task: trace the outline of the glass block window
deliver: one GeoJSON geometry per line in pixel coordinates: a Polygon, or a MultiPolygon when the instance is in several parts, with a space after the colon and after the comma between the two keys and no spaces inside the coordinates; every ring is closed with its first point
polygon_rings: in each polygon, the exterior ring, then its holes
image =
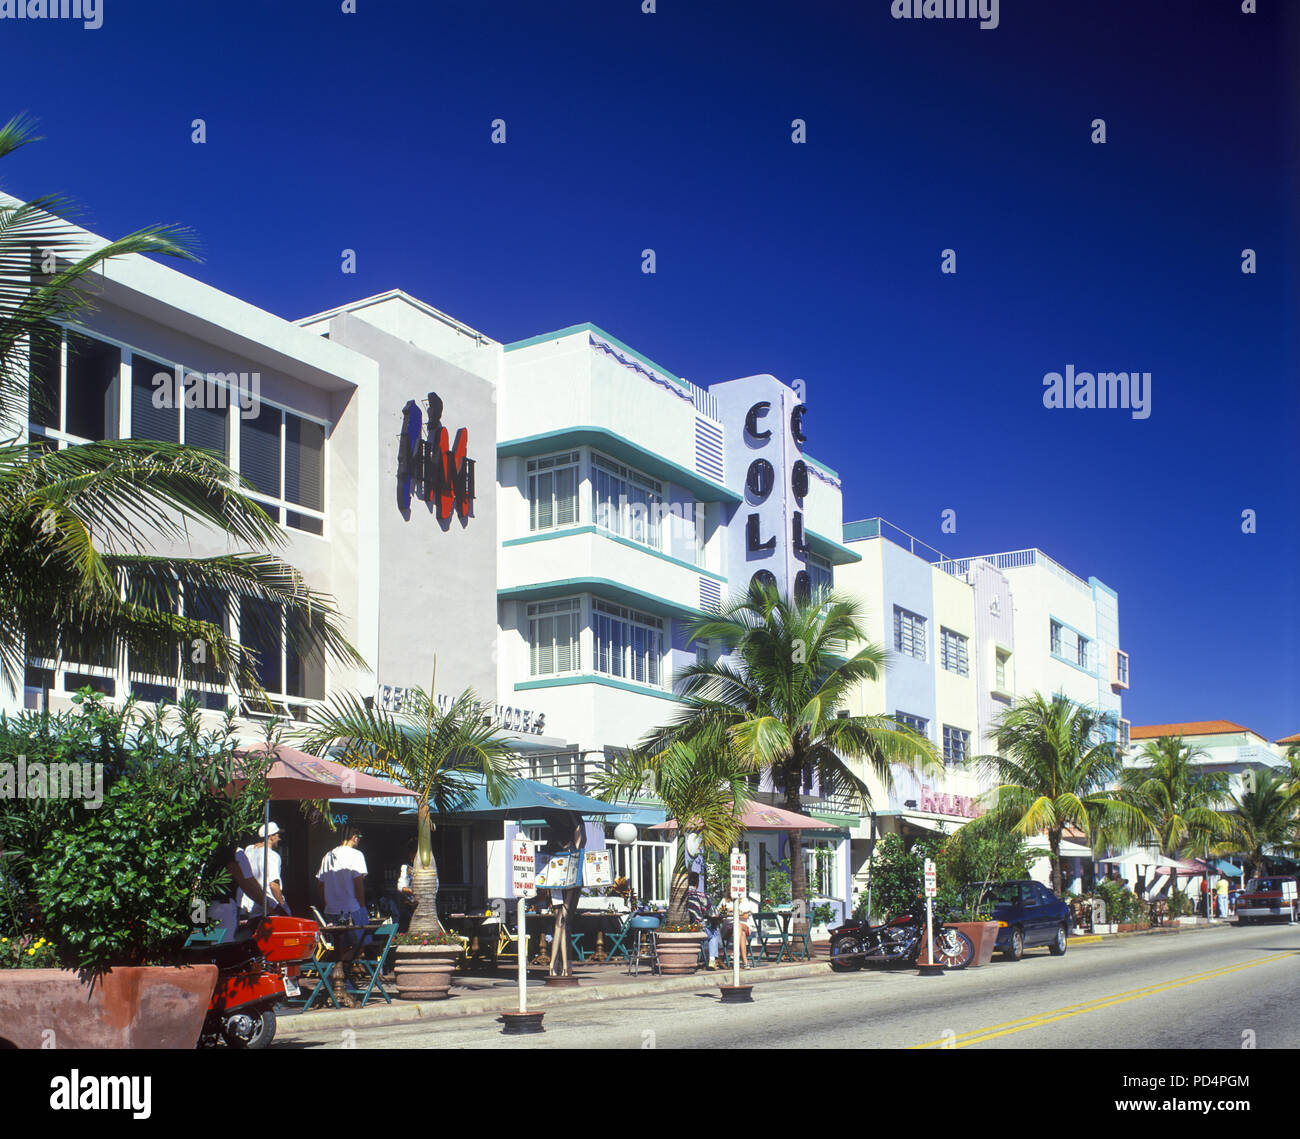
{"type": "Polygon", "coordinates": [[[941,661],[943,669],[964,676],[969,676],[968,647],[968,638],[949,629],[941,628],[941,661]]]}
{"type": "Polygon", "coordinates": [[[926,618],[894,605],[894,646],[896,651],[922,661],[926,660],[926,618]]]}

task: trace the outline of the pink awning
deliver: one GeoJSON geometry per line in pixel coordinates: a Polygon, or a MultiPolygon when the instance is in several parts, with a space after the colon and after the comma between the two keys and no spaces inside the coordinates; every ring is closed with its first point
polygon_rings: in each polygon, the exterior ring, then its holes
{"type": "MultiPolygon", "coordinates": [[[[390,781],[370,775],[336,762],[311,755],[280,744],[275,750],[276,757],[267,775],[273,801],[354,798],[393,796],[415,796],[415,792],[390,781]]],[[[267,749],[264,744],[236,751],[236,756],[264,755],[267,749]]]]}
{"type": "MultiPolygon", "coordinates": [[[[838,829],[837,824],[826,822],[781,808],[765,804],[751,802],[744,811],[740,820],[743,829],[752,831],[773,830],[797,830],[838,829]]],[[[677,820],[670,819],[647,829],[654,830],[678,830],[677,820]]]]}

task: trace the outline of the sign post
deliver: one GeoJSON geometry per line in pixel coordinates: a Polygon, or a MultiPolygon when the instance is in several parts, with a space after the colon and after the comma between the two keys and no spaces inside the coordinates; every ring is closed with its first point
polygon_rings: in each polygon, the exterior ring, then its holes
{"type": "MultiPolygon", "coordinates": [[[[502,1031],[507,1034],[523,1034],[543,1031],[540,1021],[544,1013],[529,1014],[527,1008],[527,960],[526,899],[537,895],[535,845],[525,837],[516,837],[511,843],[512,888],[517,900],[518,1013],[504,1013],[505,1026],[502,1031]]],[[[507,916],[503,910],[499,919],[504,923],[507,916]]]]}
{"type": "Polygon", "coordinates": [[[920,967],[920,975],[933,976],[942,975],[942,968],[935,963],[934,955],[932,899],[937,895],[937,875],[935,863],[927,858],[924,863],[924,890],[926,906],[926,953],[927,965],[920,967]]]}
{"type": "Polygon", "coordinates": [[[733,982],[731,987],[722,986],[722,999],[724,1003],[750,1002],[750,986],[740,986],[740,941],[742,937],[741,910],[748,895],[747,854],[734,847],[730,857],[730,894],[732,901],[733,937],[732,955],[733,961],[733,982]]]}

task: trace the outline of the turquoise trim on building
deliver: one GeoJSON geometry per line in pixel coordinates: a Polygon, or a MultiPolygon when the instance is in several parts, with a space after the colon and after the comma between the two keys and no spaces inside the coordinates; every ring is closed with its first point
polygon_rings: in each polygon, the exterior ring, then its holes
{"type": "Polygon", "coordinates": [[[519,682],[513,686],[516,691],[587,684],[596,684],[681,703],[681,699],[672,693],[645,685],[641,685],[594,673],[584,673],[548,679],[519,682]]]}
{"type": "Polygon", "coordinates": [[[555,430],[499,442],[497,446],[498,457],[527,456],[591,446],[647,473],[688,490],[700,501],[738,504],[743,501],[743,496],[727,487],[625,439],[610,428],[588,425],[555,430]]]}
{"type": "Polygon", "coordinates": [[[1098,578],[1090,576],[1089,580],[1089,584],[1093,587],[1094,591],[1101,590],[1117,601],[1118,597],[1117,592],[1099,580],[1098,578]]]}
{"type": "Polygon", "coordinates": [[[540,601],[578,593],[592,593],[612,602],[687,621],[703,616],[702,610],[665,599],[605,578],[593,577],[581,577],[512,587],[497,590],[499,599],[540,601]]]}
{"type": "Polygon", "coordinates": [[[845,541],[854,541],[880,537],[879,524],[879,519],[872,518],[863,520],[845,523],[843,527],[843,536],[845,541]]]}
{"type": "Polygon", "coordinates": [[[862,561],[862,556],[839,542],[810,530],[805,530],[805,537],[807,544],[812,552],[830,561],[835,565],[839,565],[862,561]]]}
{"type": "Polygon", "coordinates": [[[653,361],[641,353],[592,323],[587,322],[504,345],[503,351],[511,351],[558,339],[578,333],[593,333],[688,391],[690,387],[686,381],[653,361]]]}
{"type": "Polygon", "coordinates": [[[834,470],[825,464],[804,453],[802,457],[806,463],[816,467],[827,474],[837,479],[841,477],[838,472],[834,470]]]}
{"type": "Polygon", "coordinates": [[[592,533],[606,539],[626,546],[638,552],[650,555],[722,583],[728,582],[726,577],[652,548],[615,534],[603,530],[592,524],[541,533],[502,541],[502,546],[506,547],[571,536],[592,533]]]}
{"type": "MultiPolygon", "coordinates": [[[[1096,679],[1098,674],[1090,669],[1086,669],[1078,665],[1077,661],[1073,661],[1052,651],[1049,648],[1049,656],[1053,659],[1083,673],[1091,678],[1096,679]]],[[[1089,644],[1096,644],[1095,638],[1089,638],[1089,644]]]]}

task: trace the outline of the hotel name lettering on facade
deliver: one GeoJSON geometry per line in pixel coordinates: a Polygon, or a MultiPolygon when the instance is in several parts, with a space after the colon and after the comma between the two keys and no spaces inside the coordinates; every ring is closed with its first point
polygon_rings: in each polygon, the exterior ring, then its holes
{"type": "MultiPolygon", "coordinates": [[[[502,730],[523,734],[543,735],[545,727],[545,713],[498,704],[490,705],[485,703],[480,706],[485,715],[490,711],[494,721],[502,730]]],[[[381,709],[391,712],[399,712],[402,708],[407,693],[412,690],[407,687],[380,684],[377,688],[377,701],[381,709]]],[[[444,712],[452,705],[452,698],[446,694],[436,694],[435,703],[440,711],[444,712]]]]}
{"type": "MultiPolygon", "coordinates": [[[[746,477],[746,486],[756,504],[766,502],[775,487],[775,471],[770,461],[758,456],[750,464],[746,477]]],[[[746,543],[749,554],[772,553],[778,541],[775,535],[763,539],[760,514],[751,512],[746,518],[746,543]]],[[[749,408],[745,421],[745,432],[754,441],[766,444],[772,439],[772,431],[759,425],[771,409],[770,401],[759,401],[749,408]]],[[[801,508],[808,491],[808,470],[805,461],[801,458],[794,462],[790,471],[790,491],[801,508]]],[[[808,554],[808,548],[804,534],[802,509],[795,509],[791,518],[791,542],[796,555],[802,558],[808,554]]],[[[807,408],[801,402],[792,410],[789,426],[791,438],[800,449],[806,441],[802,420],[807,408]]],[[[799,570],[795,577],[794,589],[795,597],[805,599],[811,595],[811,578],[806,570],[799,570]]],[[[776,586],[777,580],[770,570],[761,569],[752,574],[751,583],[776,586]]]]}

